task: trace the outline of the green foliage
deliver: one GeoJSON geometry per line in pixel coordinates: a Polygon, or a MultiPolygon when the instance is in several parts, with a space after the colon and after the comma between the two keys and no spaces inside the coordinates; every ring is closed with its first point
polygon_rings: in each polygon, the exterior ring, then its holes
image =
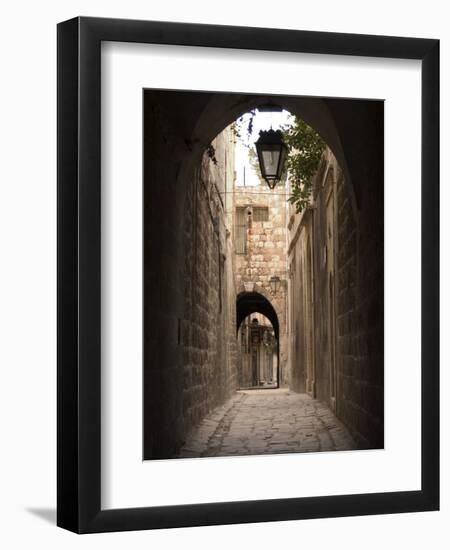
{"type": "MultiPolygon", "coordinates": [[[[318,169],[322,155],[326,145],[318,133],[299,117],[292,115],[292,122],[282,128],[283,139],[288,149],[288,154],[286,163],[280,183],[285,183],[288,175],[291,186],[291,194],[288,201],[295,206],[298,213],[304,210],[309,205],[312,188],[312,179],[318,169]]],[[[249,150],[250,163],[255,169],[256,173],[260,174],[258,159],[251,140],[253,129],[253,122],[257,110],[252,110],[243,115],[232,124],[231,129],[235,137],[239,139],[249,150]]],[[[213,163],[217,163],[214,149],[211,144],[207,152],[213,163]]]]}
{"type": "Polygon", "coordinates": [[[248,149],[252,145],[250,141],[253,131],[253,122],[256,115],[256,108],[238,118],[231,126],[231,130],[236,138],[238,138],[248,149]]]}
{"type": "Polygon", "coordinates": [[[206,153],[209,158],[213,163],[215,165],[219,164],[218,163],[216,156],[216,151],[213,145],[211,144],[207,147],[206,152],[206,153]]]}
{"type": "Polygon", "coordinates": [[[309,126],[301,119],[297,117],[293,117],[293,121],[290,125],[283,127],[283,139],[288,148],[287,169],[289,173],[289,180],[291,184],[291,195],[287,201],[295,205],[297,212],[300,212],[308,206],[310,200],[312,184],[312,178],[318,169],[322,154],[325,148],[325,143],[316,131],[309,126]]]}
{"type": "MultiPolygon", "coordinates": [[[[299,117],[293,116],[292,122],[282,129],[283,139],[288,148],[288,155],[286,164],[284,169],[281,183],[285,183],[288,172],[291,185],[291,194],[288,201],[296,206],[296,212],[300,212],[308,206],[311,194],[312,178],[318,169],[321,157],[326,145],[318,133],[299,117]]],[[[233,134],[249,148],[250,162],[255,168],[259,174],[259,166],[256,154],[250,141],[253,130],[253,120],[257,112],[253,110],[239,118],[232,126],[233,134]]]]}

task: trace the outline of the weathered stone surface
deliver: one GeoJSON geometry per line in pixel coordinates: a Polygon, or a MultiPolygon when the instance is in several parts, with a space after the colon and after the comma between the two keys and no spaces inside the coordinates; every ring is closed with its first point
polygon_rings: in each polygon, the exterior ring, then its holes
{"type": "Polygon", "coordinates": [[[235,293],[232,244],[226,236],[227,227],[231,227],[231,217],[227,217],[225,205],[219,193],[232,188],[232,140],[229,131],[221,134],[214,143],[217,161],[217,166],[205,155],[199,177],[195,180],[185,206],[185,247],[184,288],[185,304],[183,321],[191,327],[189,338],[182,342],[185,360],[183,368],[194,383],[185,387],[182,396],[182,402],[185,433],[200,422],[212,409],[229,398],[237,383],[236,374],[235,293]],[[226,158],[230,165],[227,170],[221,169],[226,158]],[[224,179],[225,172],[229,175],[229,179],[224,179]]]}
{"type": "MultiPolygon", "coordinates": [[[[235,207],[245,207],[250,214],[248,218],[247,241],[247,253],[235,255],[237,291],[239,292],[242,284],[251,283],[257,285],[256,292],[263,292],[274,308],[278,318],[280,330],[280,385],[287,385],[286,372],[287,350],[286,319],[287,304],[286,299],[286,247],[287,243],[286,226],[287,205],[286,200],[286,187],[280,183],[272,194],[264,184],[257,186],[235,187],[235,207]],[[254,221],[252,214],[254,207],[267,207],[267,221],[254,221]],[[271,276],[278,276],[281,282],[276,293],[271,289],[270,280],[271,276]]],[[[247,365],[247,370],[250,359],[250,353],[238,353],[238,370],[242,372],[243,365],[247,365]]]]}
{"type": "Polygon", "coordinates": [[[183,202],[177,187],[177,166],[171,155],[173,144],[167,141],[159,112],[148,108],[146,112],[147,143],[152,143],[145,158],[153,158],[146,171],[144,200],[147,206],[144,231],[145,260],[144,357],[144,457],[149,458],[166,458],[172,456],[184,442],[187,432],[195,426],[215,407],[228,399],[237,386],[235,312],[234,253],[230,237],[232,225],[231,198],[225,191],[233,188],[234,156],[233,139],[229,131],[221,134],[215,142],[217,166],[205,154],[200,170],[193,172],[189,184],[184,189],[183,202]],[[166,250],[160,235],[166,235],[170,232],[177,236],[166,250]],[[165,184],[155,185],[155,179],[165,184]],[[161,170],[155,173],[155,165],[161,170]]]}
{"type": "Polygon", "coordinates": [[[384,436],[383,364],[383,188],[379,173],[369,176],[361,196],[361,204],[358,210],[350,185],[346,182],[332,154],[328,151],[315,184],[313,208],[300,215],[291,213],[290,230],[289,260],[291,278],[289,284],[290,323],[289,334],[291,343],[289,361],[291,387],[300,392],[306,391],[329,404],[349,427],[364,447],[383,447],[384,436]]]}

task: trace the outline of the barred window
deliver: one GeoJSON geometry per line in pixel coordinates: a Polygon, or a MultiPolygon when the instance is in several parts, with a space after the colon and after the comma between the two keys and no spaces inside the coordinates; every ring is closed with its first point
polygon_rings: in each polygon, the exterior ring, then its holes
{"type": "Polygon", "coordinates": [[[235,250],[236,254],[247,254],[247,224],[246,207],[237,207],[236,210],[235,233],[235,250]]]}
{"type": "Polygon", "coordinates": [[[256,222],[263,222],[268,221],[269,214],[268,209],[268,207],[253,207],[253,221],[256,222]]]}

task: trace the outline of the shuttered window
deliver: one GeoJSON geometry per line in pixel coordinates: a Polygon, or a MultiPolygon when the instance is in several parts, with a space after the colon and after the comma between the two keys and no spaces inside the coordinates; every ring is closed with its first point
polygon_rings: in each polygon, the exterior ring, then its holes
{"type": "Polygon", "coordinates": [[[268,207],[253,207],[253,221],[256,222],[264,222],[268,221],[268,207]]]}
{"type": "Polygon", "coordinates": [[[246,207],[237,207],[236,210],[235,240],[235,248],[236,254],[247,254],[247,224],[246,207]]]}

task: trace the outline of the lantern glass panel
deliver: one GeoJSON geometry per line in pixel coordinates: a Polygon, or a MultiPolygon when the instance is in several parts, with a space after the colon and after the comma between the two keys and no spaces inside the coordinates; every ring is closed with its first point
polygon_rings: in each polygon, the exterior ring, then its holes
{"type": "Polygon", "coordinates": [[[263,150],[262,153],[264,168],[265,176],[270,178],[271,177],[276,177],[278,169],[280,154],[280,150],[278,147],[277,149],[267,150],[263,150]]]}

